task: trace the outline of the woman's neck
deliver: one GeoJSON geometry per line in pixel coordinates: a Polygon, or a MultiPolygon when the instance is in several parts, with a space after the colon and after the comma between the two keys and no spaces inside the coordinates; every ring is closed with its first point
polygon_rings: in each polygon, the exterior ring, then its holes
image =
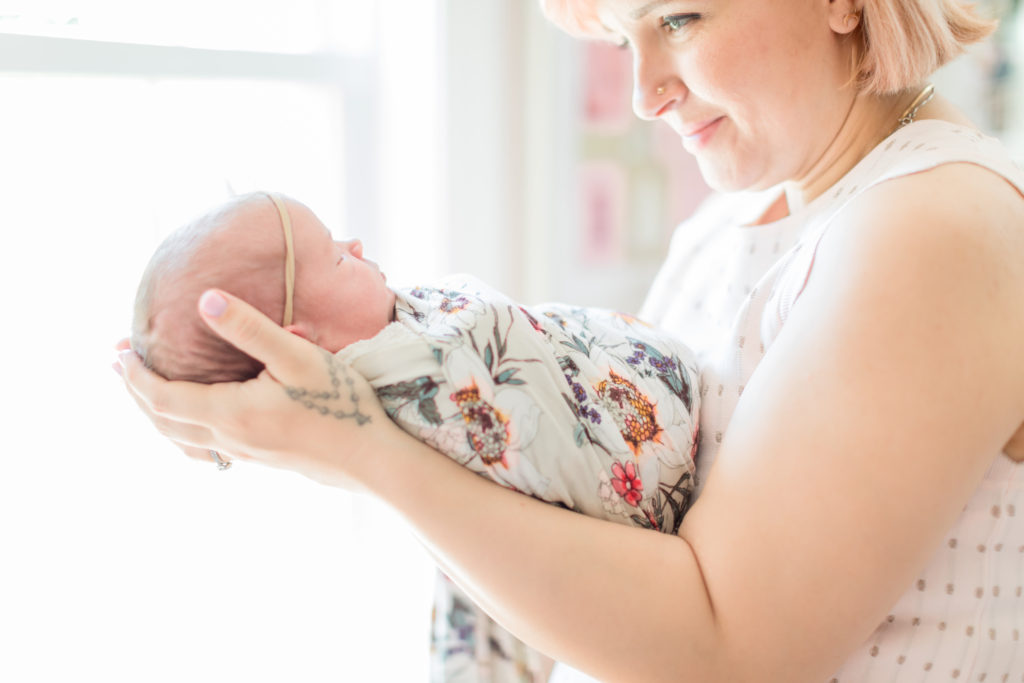
{"type": "MultiPolygon", "coordinates": [[[[883,96],[858,94],[853,98],[846,117],[833,138],[819,157],[799,178],[783,183],[786,201],[790,213],[797,211],[831,188],[894,130],[900,117],[921,91],[916,87],[896,94],[883,96]]],[[[924,118],[920,110],[916,118],[924,118]]]]}

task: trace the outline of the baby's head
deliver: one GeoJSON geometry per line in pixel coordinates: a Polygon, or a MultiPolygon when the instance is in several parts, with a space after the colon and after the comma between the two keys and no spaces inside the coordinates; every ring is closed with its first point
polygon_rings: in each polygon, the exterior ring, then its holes
{"type": "Polygon", "coordinates": [[[200,294],[208,288],[220,288],[249,302],[271,319],[333,353],[355,341],[372,337],[393,319],[395,298],[376,264],[362,258],[362,245],[357,241],[336,241],[309,208],[294,200],[278,197],[281,211],[269,194],[255,193],[233,199],[171,234],[157,249],[146,268],[136,296],[131,342],[148,366],[166,378],[206,382],[235,381],[255,377],[262,369],[262,364],[221,339],[201,321],[196,307],[200,294]],[[290,223],[294,263],[294,294],[290,321],[286,317],[286,222],[290,223]]]}

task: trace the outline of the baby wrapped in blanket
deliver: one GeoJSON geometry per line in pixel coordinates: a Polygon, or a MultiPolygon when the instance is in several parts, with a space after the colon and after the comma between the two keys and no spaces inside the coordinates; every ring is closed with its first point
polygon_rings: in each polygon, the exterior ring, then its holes
{"type": "Polygon", "coordinates": [[[371,382],[389,415],[403,428],[465,466],[509,488],[591,515],[674,533],[688,502],[692,483],[696,396],[689,386],[696,371],[687,350],[633,318],[608,311],[549,304],[526,308],[470,276],[452,276],[437,284],[397,292],[395,320],[370,339],[354,343],[337,353],[371,382]]]}
{"type": "MultiPolygon", "coordinates": [[[[199,319],[195,303],[203,290],[216,286],[245,299],[290,330],[336,354],[370,381],[389,416],[402,428],[473,471],[524,494],[595,517],[671,533],[678,529],[692,492],[699,394],[694,356],[683,344],[629,316],[604,310],[553,304],[525,307],[470,276],[453,276],[427,286],[392,291],[376,264],[364,258],[358,241],[338,242],[307,207],[276,195],[254,194],[235,199],[169,236],[154,255],[138,287],[131,343],[150,367],[167,378],[209,382],[247,379],[259,373],[261,364],[216,337],[199,319]]],[[[461,619],[482,620],[482,613],[459,615],[458,592],[443,607],[447,622],[434,625],[445,668],[481,645],[467,643],[461,619]]],[[[445,681],[459,677],[448,670],[445,681]]]]}

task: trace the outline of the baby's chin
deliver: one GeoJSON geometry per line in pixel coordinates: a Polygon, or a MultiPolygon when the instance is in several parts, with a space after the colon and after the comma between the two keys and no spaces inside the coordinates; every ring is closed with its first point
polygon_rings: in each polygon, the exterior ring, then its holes
{"type": "Polygon", "coordinates": [[[325,335],[316,340],[317,345],[333,354],[356,342],[371,339],[376,336],[389,324],[394,321],[394,313],[387,321],[372,327],[367,327],[361,330],[345,330],[325,335]]]}

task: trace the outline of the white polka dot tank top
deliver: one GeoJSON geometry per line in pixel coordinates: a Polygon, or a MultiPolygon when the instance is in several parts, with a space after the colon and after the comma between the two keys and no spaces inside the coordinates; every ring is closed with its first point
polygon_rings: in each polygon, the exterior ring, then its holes
{"type": "MultiPolygon", "coordinates": [[[[1024,172],[1011,161],[1003,145],[972,130],[939,121],[919,121],[896,132],[859,163],[835,187],[793,215],[771,224],[749,226],[777,196],[777,192],[714,198],[677,230],[667,259],[639,316],[674,332],[697,352],[701,370],[702,413],[698,469],[698,489],[716,456],[720,442],[748,378],[780,330],[812,267],[814,248],[832,218],[848,201],[879,182],[951,162],[966,161],[991,169],[1024,192],[1024,172]]],[[[929,563],[868,640],[831,679],[832,683],[983,681],[1024,683],[1024,464],[1016,464],[1002,454],[995,454],[987,475],[929,563]]]]}

